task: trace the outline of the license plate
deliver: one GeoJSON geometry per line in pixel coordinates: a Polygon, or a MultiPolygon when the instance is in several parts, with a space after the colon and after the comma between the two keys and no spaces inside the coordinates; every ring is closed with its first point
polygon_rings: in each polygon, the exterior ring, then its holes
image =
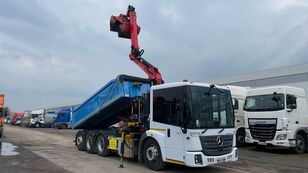
{"type": "Polygon", "coordinates": [[[265,142],[258,142],[259,145],[267,145],[267,143],[265,142]]]}
{"type": "Polygon", "coordinates": [[[226,158],[224,156],[223,158],[219,158],[217,159],[217,163],[221,162],[225,162],[226,160],[226,158]]]}

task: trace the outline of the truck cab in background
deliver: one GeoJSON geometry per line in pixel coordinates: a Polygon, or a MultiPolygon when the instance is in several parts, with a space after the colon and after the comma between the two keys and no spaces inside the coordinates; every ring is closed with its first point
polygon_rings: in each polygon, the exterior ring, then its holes
{"type": "Polygon", "coordinates": [[[62,109],[57,112],[56,111],[56,115],[53,121],[53,128],[63,129],[72,128],[71,122],[72,120],[72,108],[65,108],[67,109],[62,109]]]}
{"type": "Polygon", "coordinates": [[[295,153],[303,153],[308,150],[308,121],[307,98],[304,89],[287,86],[273,86],[271,87],[266,87],[251,89],[248,91],[244,108],[245,114],[245,121],[246,136],[245,141],[248,143],[254,144],[258,147],[266,148],[266,146],[290,147],[295,153]]]}
{"type": "Polygon", "coordinates": [[[30,116],[31,117],[30,120],[30,127],[37,127],[37,128],[41,127],[44,120],[43,118],[45,111],[44,109],[41,109],[37,110],[31,111],[30,116]]]}
{"type": "Polygon", "coordinates": [[[245,141],[245,127],[244,110],[244,106],[248,88],[244,87],[234,86],[226,86],[231,92],[232,101],[233,103],[233,107],[235,118],[235,123],[236,141],[236,146],[238,147],[243,146],[246,144],[245,141]]]}

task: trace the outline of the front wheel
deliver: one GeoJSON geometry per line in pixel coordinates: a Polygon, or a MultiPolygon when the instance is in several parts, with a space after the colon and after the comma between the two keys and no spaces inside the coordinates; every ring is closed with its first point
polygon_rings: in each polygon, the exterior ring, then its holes
{"type": "Polygon", "coordinates": [[[237,147],[241,147],[245,146],[246,142],[245,144],[245,131],[238,131],[236,135],[236,145],[237,147]]]}
{"type": "Polygon", "coordinates": [[[156,171],[159,170],[163,169],[165,166],[165,162],[163,162],[162,157],[161,151],[159,146],[157,142],[153,139],[148,139],[147,141],[146,139],[143,149],[143,156],[145,164],[151,169],[156,171]]]}
{"type": "Polygon", "coordinates": [[[299,135],[296,135],[295,148],[293,148],[293,152],[297,154],[301,154],[305,152],[306,148],[305,138],[301,135],[297,134],[299,135]]]}

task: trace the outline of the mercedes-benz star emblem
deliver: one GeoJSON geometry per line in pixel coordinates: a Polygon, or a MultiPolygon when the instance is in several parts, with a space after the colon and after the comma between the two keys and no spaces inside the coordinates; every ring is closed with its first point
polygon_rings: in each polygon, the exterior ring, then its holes
{"type": "Polygon", "coordinates": [[[216,139],[216,142],[217,146],[222,147],[223,145],[223,140],[219,135],[216,139]]]}

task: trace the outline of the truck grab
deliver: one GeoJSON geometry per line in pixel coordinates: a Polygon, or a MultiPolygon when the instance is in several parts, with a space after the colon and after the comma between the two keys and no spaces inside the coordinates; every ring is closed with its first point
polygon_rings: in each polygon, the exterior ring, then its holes
{"type": "Polygon", "coordinates": [[[266,87],[251,89],[248,90],[247,96],[244,109],[245,111],[245,123],[246,135],[245,142],[257,145],[257,147],[266,148],[266,146],[290,147],[295,153],[303,153],[308,150],[308,120],[307,99],[304,89],[287,86],[273,86],[271,87],[266,87]]]}
{"type": "Polygon", "coordinates": [[[238,157],[237,148],[235,147],[234,120],[234,115],[230,90],[225,87],[201,83],[189,82],[179,82],[164,84],[162,77],[157,68],[142,58],[143,50],[139,49],[137,36],[140,30],[136,20],[136,13],[134,7],[129,6],[127,14],[122,14],[118,16],[111,16],[110,29],[119,33],[119,37],[130,38],[132,42],[132,46],[130,59],[138,65],[141,69],[147,73],[148,79],[124,75],[120,75],[109,82],[73,111],[72,123],[73,129],[82,129],[77,134],[75,140],[75,144],[79,150],[84,150],[90,153],[96,153],[101,156],[105,157],[113,153],[119,155],[122,162],[124,158],[138,158],[139,161],[146,164],[150,169],[159,170],[163,168],[166,163],[170,163],[184,165],[192,167],[202,167],[223,162],[237,161],[238,157]]]}

